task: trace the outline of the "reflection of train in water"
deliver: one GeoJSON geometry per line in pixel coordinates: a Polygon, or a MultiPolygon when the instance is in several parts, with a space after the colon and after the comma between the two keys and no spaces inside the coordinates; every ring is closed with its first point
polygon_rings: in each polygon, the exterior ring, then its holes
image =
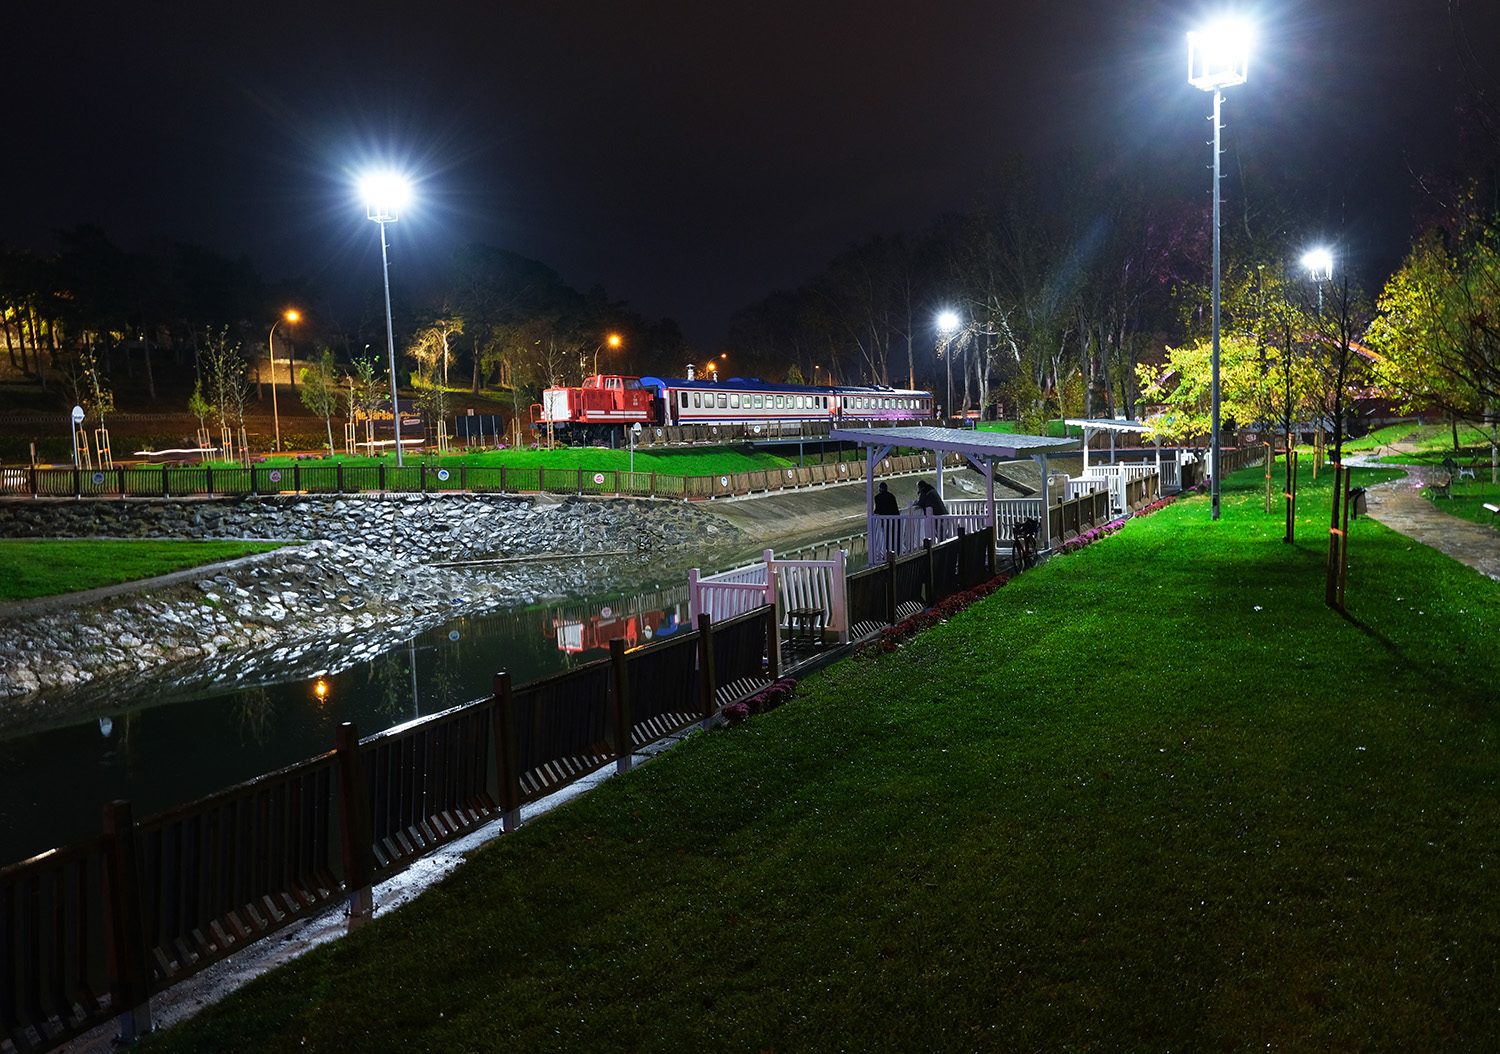
{"type": "Polygon", "coordinates": [[[688,619],[684,589],[670,592],[684,594],[684,600],[673,602],[661,594],[647,594],[629,599],[621,598],[616,601],[619,607],[606,603],[595,605],[573,605],[554,612],[546,628],[547,637],[555,637],[559,650],[572,655],[597,649],[607,652],[610,639],[621,638],[630,649],[669,636],[686,626],[688,619]]]}
{"type": "Polygon", "coordinates": [[[927,419],[933,415],[933,396],[928,392],[879,386],[812,386],[768,383],[755,379],[695,379],[690,368],[687,379],[603,375],[586,378],[580,388],[554,387],[543,392],[543,402],[532,407],[532,428],[545,429],[550,422],[555,434],[570,436],[584,442],[623,438],[623,430],[633,425],[703,425],[815,422],[828,423],[927,419]]]}

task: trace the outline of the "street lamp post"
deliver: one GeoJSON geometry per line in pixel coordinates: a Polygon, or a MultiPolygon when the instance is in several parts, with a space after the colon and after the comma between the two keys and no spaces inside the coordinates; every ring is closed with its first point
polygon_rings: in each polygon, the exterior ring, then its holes
{"type": "Polygon", "coordinates": [[[951,340],[960,328],[961,323],[957,314],[952,311],[944,311],[938,316],[937,323],[941,336],[940,346],[945,358],[947,373],[947,400],[945,406],[946,414],[951,418],[953,396],[951,363],[952,359],[951,340]]]}
{"type": "Polygon", "coordinates": [[[1220,254],[1221,232],[1221,199],[1220,194],[1222,89],[1246,82],[1248,56],[1248,35],[1241,26],[1224,25],[1203,33],[1189,32],[1189,82],[1200,89],[1213,92],[1212,189],[1212,249],[1211,454],[1210,467],[1211,519],[1216,520],[1220,517],[1220,311],[1221,287],[1220,254]]]}
{"type": "Polygon", "coordinates": [[[405,196],[405,186],[401,180],[391,175],[367,178],[363,185],[367,206],[367,218],[378,223],[380,228],[389,360],[395,445],[398,468],[404,466],[401,437],[401,422],[398,398],[389,277],[388,248],[385,224],[397,221],[399,208],[405,196]]]}
{"type": "Polygon", "coordinates": [[[1318,314],[1321,318],[1323,311],[1323,284],[1332,279],[1333,259],[1330,250],[1319,248],[1308,251],[1302,258],[1303,265],[1307,268],[1317,287],[1318,293],[1318,314]]]}
{"type": "MultiPolygon", "coordinates": [[[[277,327],[283,320],[293,324],[300,320],[300,314],[295,310],[288,310],[272,324],[268,338],[268,351],[270,360],[271,378],[271,384],[273,395],[273,416],[275,440],[274,448],[277,453],[281,452],[279,429],[279,411],[277,401],[276,363],[274,351],[274,335],[277,327]]],[[[289,359],[289,370],[293,367],[289,359]]]]}
{"type": "Polygon", "coordinates": [[[610,334],[606,341],[602,342],[596,347],[594,355],[594,375],[598,376],[598,356],[601,349],[606,343],[613,349],[617,349],[621,346],[622,338],[617,334],[610,334]]]}

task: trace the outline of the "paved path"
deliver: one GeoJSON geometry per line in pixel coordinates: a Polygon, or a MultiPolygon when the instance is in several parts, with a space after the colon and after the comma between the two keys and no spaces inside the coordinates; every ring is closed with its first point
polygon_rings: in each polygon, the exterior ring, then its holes
{"type": "MultiPolygon", "coordinates": [[[[1447,476],[1440,470],[1410,465],[1406,477],[1370,487],[1367,493],[1368,514],[1374,519],[1399,532],[1495,579],[1500,580],[1500,530],[1451,516],[1423,496],[1429,475],[1447,476]]],[[[1350,457],[1349,464],[1372,464],[1364,458],[1350,457]]]]}

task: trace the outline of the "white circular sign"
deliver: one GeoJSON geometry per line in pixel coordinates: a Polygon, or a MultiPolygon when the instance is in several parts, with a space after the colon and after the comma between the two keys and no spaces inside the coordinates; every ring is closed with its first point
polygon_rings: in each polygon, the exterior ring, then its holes
{"type": "Polygon", "coordinates": [[[269,478],[272,483],[279,483],[282,479],[282,473],[278,470],[272,470],[269,475],[269,478]]]}
{"type": "Polygon", "coordinates": [[[457,629],[449,631],[448,637],[450,641],[455,642],[460,639],[460,633],[457,629]]]}
{"type": "Polygon", "coordinates": [[[75,405],[71,412],[71,419],[75,425],[83,423],[84,418],[84,412],[81,406],[75,405]]]}
{"type": "Polygon", "coordinates": [[[602,485],[604,482],[604,477],[603,473],[596,472],[593,477],[594,484],[602,485]]]}
{"type": "Polygon", "coordinates": [[[612,616],[612,608],[607,605],[602,607],[600,613],[601,617],[608,618],[612,616]]]}
{"type": "Polygon", "coordinates": [[[728,476],[721,476],[721,486],[728,486],[728,476]]]}
{"type": "Polygon", "coordinates": [[[95,472],[92,476],[92,482],[96,485],[102,485],[105,481],[105,475],[101,472],[95,472]]]}
{"type": "Polygon", "coordinates": [[[437,474],[437,478],[441,481],[447,481],[450,477],[450,472],[446,469],[440,469],[437,474]]]}

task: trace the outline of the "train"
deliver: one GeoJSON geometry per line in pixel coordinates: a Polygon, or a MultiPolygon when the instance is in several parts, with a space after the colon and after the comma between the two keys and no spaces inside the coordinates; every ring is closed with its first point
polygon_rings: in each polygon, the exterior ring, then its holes
{"type": "Polygon", "coordinates": [[[933,417],[934,399],[930,392],[884,386],[814,386],[765,382],[758,379],[694,377],[691,367],[687,378],[638,377],[619,375],[597,375],[586,378],[580,387],[555,387],[544,390],[542,402],[531,407],[531,423],[534,431],[552,430],[554,437],[584,444],[606,444],[623,440],[625,430],[634,426],[729,425],[800,422],[855,423],[867,421],[923,421],[933,417]]]}

